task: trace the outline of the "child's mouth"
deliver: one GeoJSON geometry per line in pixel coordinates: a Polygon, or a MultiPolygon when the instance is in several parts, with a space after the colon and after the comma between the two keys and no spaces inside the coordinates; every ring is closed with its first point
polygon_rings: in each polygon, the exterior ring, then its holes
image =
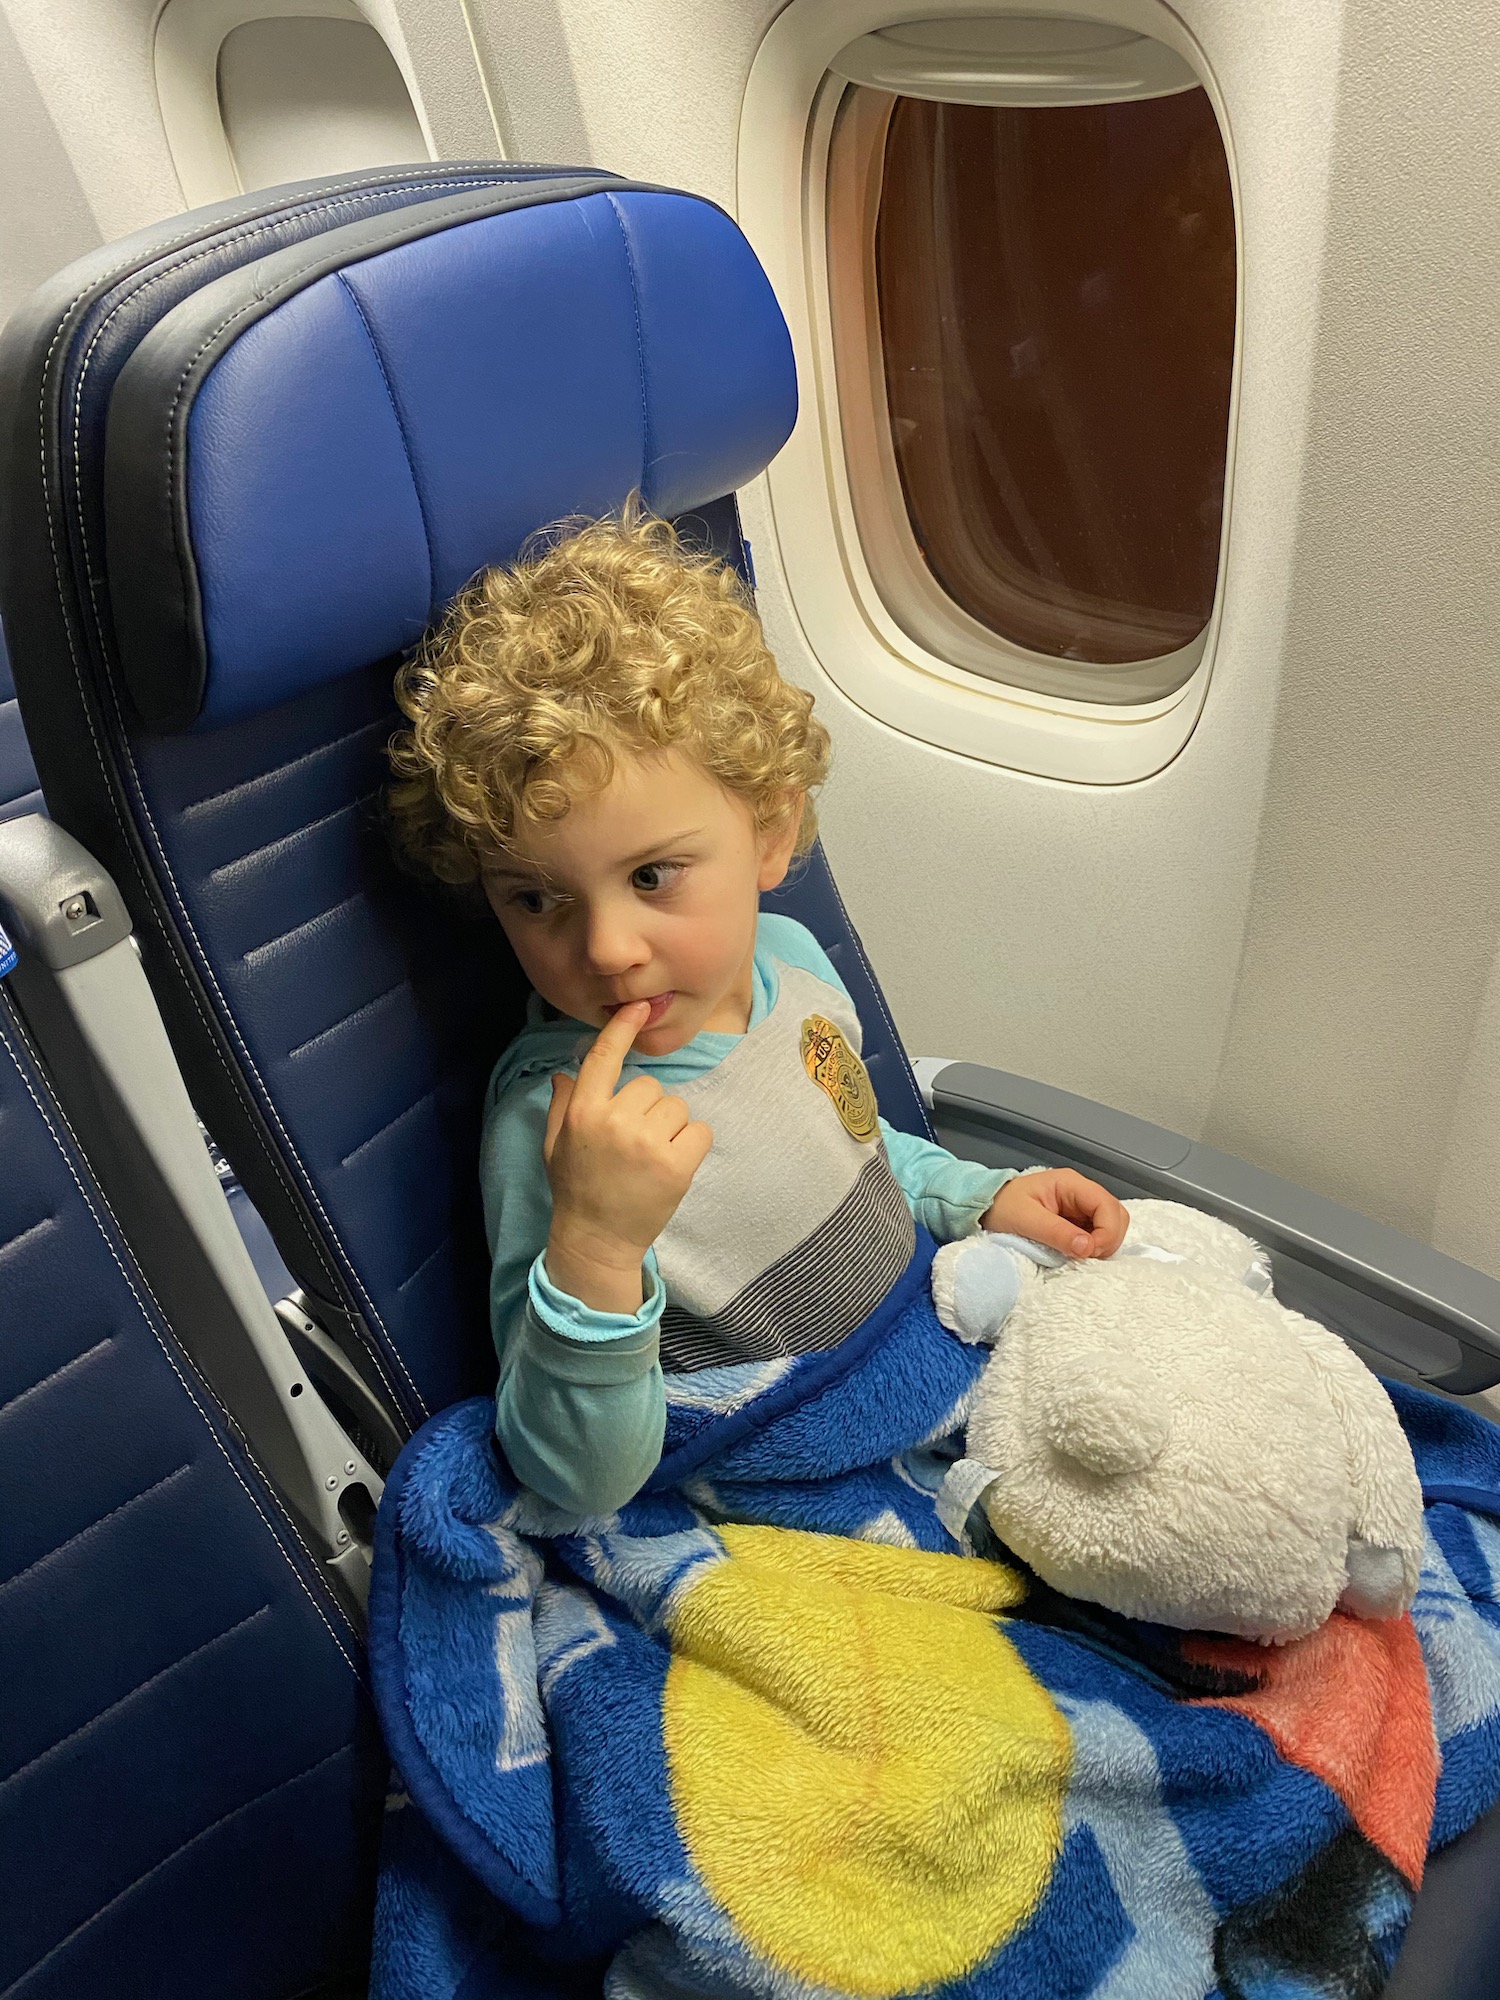
{"type": "Polygon", "coordinates": [[[675,998],[675,990],[671,990],[652,996],[639,996],[636,1002],[623,1002],[605,1003],[605,1013],[612,1015],[625,1005],[639,1004],[639,999],[649,998],[649,1012],[638,1032],[644,1032],[658,1023],[668,1010],[675,998]]]}

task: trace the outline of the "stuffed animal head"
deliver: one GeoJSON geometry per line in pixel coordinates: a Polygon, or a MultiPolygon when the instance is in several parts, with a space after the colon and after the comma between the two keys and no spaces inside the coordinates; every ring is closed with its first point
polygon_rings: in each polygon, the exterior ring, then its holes
{"type": "MultiPolygon", "coordinates": [[[[981,1502],[1002,1541],[1052,1586],[1139,1619],[1281,1642],[1315,1629],[1337,1606],[1361,1616],[1395,1616],[1408,1608],[1417,1583],[1422,1538],[1420,1490],[1405,1438],[1381,1386],[1337,1337],[1275,1301],[1265,1253],[1230,1226],[1172,1203],[1133,1202],[1126,1246],[1117,1256],[1001,1280],[998,1261],[993,1296],[1015,1296],[971,1411],[966,1453],[993,1474],[981,1502]]],[[[946,1324],[954,1325],[954,1301],[966,1305],[972,1338],[988,1260],[1016,1259],[1003,1240],[978,1236],[944,1248],[934,1268],[934,1296],[946,1324]]]]}

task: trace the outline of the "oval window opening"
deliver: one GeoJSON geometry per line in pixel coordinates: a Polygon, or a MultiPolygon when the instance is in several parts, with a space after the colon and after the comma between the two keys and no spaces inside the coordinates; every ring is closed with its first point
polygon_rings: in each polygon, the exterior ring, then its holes
{"type": "Polygon", "coordinates": [[[1187,681],[1200,656],[1218,585],[1236,322],[1236,241],[1229,165],[1213,108],[1201,86],[1121,101],[1062,104],[955,103],[853,85],[843,95],[829,157],[829,262],[835,358],[855,523],[875,585],[895,621],[933,654],[991,678],[1081,700],[1139,702],[1166,696],[1187,681]]]}

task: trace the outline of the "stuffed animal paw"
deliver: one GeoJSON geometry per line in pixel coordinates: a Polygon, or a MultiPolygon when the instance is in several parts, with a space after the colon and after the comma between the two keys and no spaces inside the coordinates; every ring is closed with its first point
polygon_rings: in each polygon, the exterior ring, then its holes
{"type": "Polygon", "coordinates": [[[1280,1643],[1311,1632],[1337,1608],[1365,1618],[1397,1617],[1411,1606],[1423,1549],[1421,1491],[1409,1449],[1385,1390],[1338,1337],[1274,1300],[1266,1256],[1239,1230],[1174,1203],[1135,1201],[1125,1245],[1112,1259],[1066,1262],[1037,1246],[981,1234],[944,1247],[933,1264],[933,1296],[940,1319],[961,1337],[995,1343],[970,1416],[966,1458],[951,1474],[957,1493],[978,1497],[1000,1539],[1054,1588],[1138,1619],[1280,1643]]]}

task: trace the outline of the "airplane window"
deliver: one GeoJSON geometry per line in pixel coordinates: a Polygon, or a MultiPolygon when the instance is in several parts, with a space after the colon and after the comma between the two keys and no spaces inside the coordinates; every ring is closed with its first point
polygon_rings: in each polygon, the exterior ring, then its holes
{"type": "Polygon", "coordinates": [[[363,22],[311,15],[270,17],[242,22],[225,37],[218,56],[218,97],[224,132],[242,188],[249,191],[291,180],[428,158],[428,149],[403,78],[382,36],[363,22]]]}
{"type": "Polygon", "coordinates": [[[1171,692],[1193,672],[1217,591],[1236,319],[1236,238],[1228,161],[1213,109],[1199,86],[1131,101],[1060,104],[944,103],[856,84],[844,93],[829,155],[828,214],[831,323],[852,505],[872,577],[893,618],[934,654],[999,680],[1099,701],[1144,701],[1171,692]]]}

